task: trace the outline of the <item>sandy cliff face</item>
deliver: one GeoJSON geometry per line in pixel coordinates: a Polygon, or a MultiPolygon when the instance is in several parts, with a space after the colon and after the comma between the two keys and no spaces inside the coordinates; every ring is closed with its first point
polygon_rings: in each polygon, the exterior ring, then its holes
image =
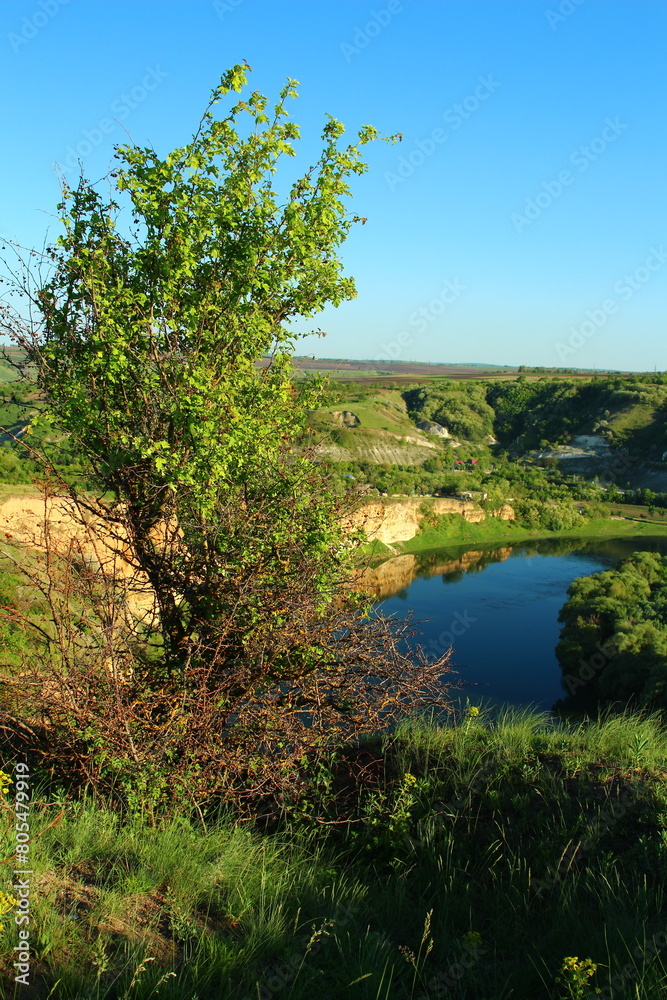
{"type": "Polygon", "coordinates": [[[0,504],[0,530],[7,539],[12,539],[34,548],[45,549],[47,536],[61,548],[71,541],[76,540],[85,548],[90,546],[89,536],[71,499],[63,496],[44,497],[40,495],[29,494],[24,496],[12,497],[0,504]]]}
{"type": "Polygon", "coordinates": [[[88,514],[84,516],[68,496],[44,496],[32,494],[9,498],[0,504],[0,540],[12,541],[39,551],[49,550],[54,554],[77,561],[84,560],[94,568],[102,567],[109,576],[121,581],[127,589],[126,598],[135,613],[153,607],[154,595],[144,575],[132,564],[130,545],[121,528],[117,528],[117,535],[113,539],[108,533],[108,526],[88,514]]]}
{"type": "MultiPolygon", "coordinates": [[[[360,529],[365,531],[370,541],[379,541],[387,544],[413,539],[419,530],[424,517],[423,508],[426,503],[436,516],[447,514],[458,514],[470,523],[478,523],[486,519],[487,513],[472,501],[464,501],[451,498],[406,498],[405,500],[385,503],[380,500],[366,501],[344,523],[344,530],[351,531],[360,529]]],[[[504,520],[511,520],[514,516],[514,512],[510,505],[505,504],[492,513],[504,520]]]]}
{"type": "Polygon", "coordinates": [[[407,499],[398,503],[384,503],[379,500],[365,502],[343,522],[343,531],[350,532],[361,529],[365,532],[369,539],[389,543],[393,541],[411,539],[417,534],[422,517],[419,512],[420,503],[407,499]]]}
{"type": "MultiPolygon", "coordinates": [[[[46,499],[35,494],[10,498],[0,504],[0,536],[43,551],[49,539],[53,549],[63,555],[69,551],[98,565],[103,564],[108,572],[129,583],[128,604],[143,611],[151,605],[154,598],[146,580],[129,562],[129,546],[120,536],[113,542],[105,539],[103,526],[92,522],[87,530],[71,500],[66,497],[51,497],[46,499]]],[[[430,508],[435,515],[456,514],[473,524],[485,519],[487,513],[472,501],[462,501],[451,498],[415,498],[393,501],[371,500],[361,505],[344,523],[344,531],[364,530],[369,538],[389,544],[413,538],[418,532],[424,517],[424,506],[430,508]]],[[[404,554],[371,570],[362,571],[361,587],[381,598],[396,592],[409,584],[416,574],[418,566],[416,556],[404,554]]],[[[453,572],[482,557],[483,552],[468,552],[454,562],[436,563],[426,570],[426,574],[453,572]]],[[[507,521],[515,515],[512,507],[506,504],[492,513],[507,521]]]]}

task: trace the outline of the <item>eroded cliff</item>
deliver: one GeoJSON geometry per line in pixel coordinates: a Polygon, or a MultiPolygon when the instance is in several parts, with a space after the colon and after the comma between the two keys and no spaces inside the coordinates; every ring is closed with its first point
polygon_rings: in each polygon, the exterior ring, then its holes
{"type": "Polygon", "coordinates": [[[487,512],[474,502],[452,498],[430,498],[416,497],[397,500],[370,500],[363,502],[352,515],[345,519],[344,530],[350,532],[361,529],[366,533],[369,541],[379,541],[386,544],[401,541],[407,541],[415,537],[419,531],[425,517],[430,514],[438,517],[445,514],[457,514],[470,523],[478,523],[486,519],[489,514],[505,520],[514,519],[514,511],[510,505],[504,504],[496,510],[487,512]]]}

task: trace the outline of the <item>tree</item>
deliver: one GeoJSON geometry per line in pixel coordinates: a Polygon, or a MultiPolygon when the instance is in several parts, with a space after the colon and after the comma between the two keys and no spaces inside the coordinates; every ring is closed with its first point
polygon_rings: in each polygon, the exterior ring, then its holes
{"type": "Polygon", "coordinates": [[[133,647],[151,668],[142,681],[171,692],[152,715],[162,719],[183,690],[215,692],[216,726],[242,728],[246,707],[262,705],[266,725],[281,728],[287,715],[341,731],[384,712],[428,679],[398,654],[388,632],[341,588],[348,574],[338,506],[319,469],[295,446],[318,385],[297,389],[291,379],[291,354],[298,335],[290,323],[355,296],[354,281],[343,274],[338,249],[359,217],[346,214],[350,177],[366,170],[360,149],[379,135],[363,126],[353,144],[342,145],[343,125],[328,117],[320,160],[280,195],[276,175],[280,159],[294,156],[298,127],[287,118],[286,101],[296,96],[295,81],[288,81],[274,107],[256,91],[217,119],[212,108],[247,83],[247,66],[236,66],[222,77],[190,143],[162,158],[151,148],[121,146],[110,178],[117,191],[110,201],[82,177],[74,190],[64,185],[60,211],[65,233],[43,254],[42,268],[18,282],[32,309],[28,322],[6,307],[3,324],[22,348],[53,418],[85,455],[104,499],[74,491],[77,504],[94,516],[151,588],[155,615],[133,647]]]}
{"type": "Polygon", "coordinates": [[[564,625],[556,652],[565,675],[564,682],[571,697],[562,701],[562,707],[592,710],[615,703],[625,704],[631,700],[648,709],[664,709],[666,705],[667,673],[667,562],[658,553],[636,552],[616,568],[576,579],[568,588],[568,598],[558,617],[564,625]]]}

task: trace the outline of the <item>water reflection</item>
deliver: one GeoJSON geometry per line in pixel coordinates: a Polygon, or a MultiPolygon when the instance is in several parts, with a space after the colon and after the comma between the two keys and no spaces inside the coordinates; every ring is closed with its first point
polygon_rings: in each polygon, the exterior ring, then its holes
{"type": "Polygon", "coordinates": [[[382,612],[402,618],[412,613],[420,628],[418,640],[427,651],[439,654],[454,646],[453,664],[471,697],[519,705],[531,704],[548,711],[563,694],[562,673],[554,652],[561,629],[557,616],[566,599],[568,586],[577,577],[612,567],[639,549],[667,554],[667,536],[628,536],[606,539],[557,538],[528,540],[500,545],[453,546],[429,552],[397,556],[364,573],[364,587],[380,601],[382,612]]]}
{"type": "Polygon", "coordinates": [[[467,574],[480,572],[493,564],[503,562],[512,557],[561,556],[572,554],[593,556],[602,563],[601,569],[613,566],[640,549],[667,554],[667,536],[623,537],[602,539],[556,538],[526,540],[507,545],[492,544],[471,549],[464,545],[454,546],[416,554],[406,554],[394,557],[375,567],[366,567],[359,578],[359,585],[368,593],[381,600],[394,596],[407,600],[409,586],[415,579],[441,576],[444,584],[457,583],[467,574]]]}

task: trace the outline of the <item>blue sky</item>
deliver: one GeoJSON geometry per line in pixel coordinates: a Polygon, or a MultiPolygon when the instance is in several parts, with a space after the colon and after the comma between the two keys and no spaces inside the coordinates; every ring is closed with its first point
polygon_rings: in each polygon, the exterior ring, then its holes
{"type": "Polygon", "coordinates": [[[251,86],[274,97],[287,76],[300,81],[300,97],[291,110],[302,129],[303,164],[315,158],[325,112],[342,120],[351,132],[366,123],[404,135],[401,145],[368,147],[369,172],[354,182],[353,210],[369,219],[346,242],[342,259],[358,284],[358,299],[322,313],[319,324],[328,336],[303,340],[299,352],[335,357],[569,366],[666,371],[667,230],[664,42],[667,35],[667,3],[657,0],[303,0],[6,0],[0,6],[0,85],[4,124],[0,158],[0,234],[28,245],[42,245],[46,231],[56,236],[57,164],[74,179],[79,156],[88,178],[106,174],[115,144],[130,139],[166,152],[188,140],[222,71],[245,58],[252,67],[251,86]]]}

